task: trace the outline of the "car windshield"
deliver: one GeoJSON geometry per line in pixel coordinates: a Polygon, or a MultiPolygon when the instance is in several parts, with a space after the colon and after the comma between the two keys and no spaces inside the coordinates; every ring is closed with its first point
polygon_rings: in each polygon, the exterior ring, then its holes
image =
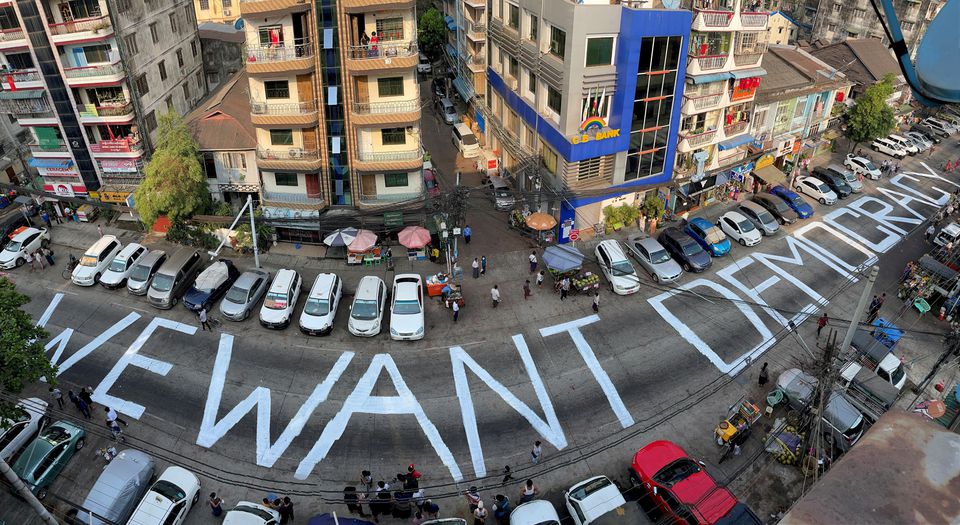
{"type": "Polygon", "coordinates": [[[798,207],[802,207],[806,205],[806,202],[799,196],[797,196],[793,198],[792,197],[791,201],[794,205],[798,207]]]}
{"type": "Polygon", "coordinates": [[[108,268],[109,271],[117,272],[121,272],[125,271],[126,267],[126,261],[119,259],[114,259],[111,263],[108,268]]]}
{"type": "Polygon", "coordinates": [[[877,169],[874,164],[870,161],[867,161],[864,165],[866,169],[870,170],[871,171],[877,170],[877,169]]]}
{"type": "Polygon", "coordinates": [[[308,299],[304,307],[304,313],[308,315],[318,316],[327,315],[330,310],[330,304],[327,299],[317,298],[308,298],[308,299]]]}
{"type": "Polygon", "coordinates": [[[651,253],[650,257],[651,263],[658,264],[667,262],[671,259],[669,254],[663,249],[651,253]]]}
{"type": "Polygon", "coordinates": [[[288,298],[286,293],[276,292],[271,292],[266,295],[264,303],[265,307],[272,310],[285,310],[288,306],[288,298]]]}
{"type": "Polygon", "coordinates": [[[93,255],[86,254],[81,257],[80,262],[79,261],[80,266],[91,267],[96,267],[99,261],[97,256],[93,255]]]}
{"type": "Polygon", "coordinates": [[[6,246],[5,250],[13,252],[17,252],[20,250],[21,242],[19,241],[12,241],[6,246]]]}
{"type": "Polygon", "coordinates": [[[744,233],[750,232],[755,230],[755,226],[748,220],[744,220],[738,223],[740,231],[744,233]]]}
{"type": "Polygon", "coordinates": [[[174,277],[169,275],[161,274],[157,274],[153,279],[151,283],[151,288],[157,291],[164,292],[168,291],[171,289],[174,282],[174,277]]]}
{"type": "Polygon", "coordinates": [[[52,445],[55,445],[70,438],[70,433],[63,428],[58,426],[53,426],[44,431],[41,438],[52,445]]]}
{"type": "Polygon", "coordinates": [[[625,260],[618,261],[613,261],[611,268],[613,275],[618,276],[624,276],[633,275],[635,271],[629,261],[625,260]]]}
{"type": "Polygon", "coordinates": [[[577,500],[583,500],[590,495],[612,484],[607,478],[601,477],[579,486],[570,492],[570,497],[571,497],[577,500]]]}
{"type": "Polygon", "coordinates": [[[397,300],[394,304],[393,313],[399,315],[407,315],[420,313],[420,306],[418,301],[414,300],[397,300]]]}
{"type": "Polygon", "coordinates": [[[450,115],[456,115],[456,109],[452,106],[447,106],[445,109],[445,114],[450,115]]]}
{"type": "Polygon", "coordinates": [[[856,182],[857,178],[853,173],[849,172],[844,172],[843,175],[845,180],[849,183],[856,182]]]}
{"type": "Polygon", "coordinates": [[[255,515],[264,520],[264,523],[270,522],[272,523],[275,518],[269,513],[261,509],[244,505],[235,507],[232,511],[236,512],[237,511],[244,512],[255,515]]]}
{"type": "Polygon", "coordinates": [[[892,372],[891,377],[892,383],[896,385],[900,383],[904,377],[905,373],[904,368],[902,364],[901,364],[892,372]]]}
{"type": "Polygon", "coordinates": [[[176,485],[166,480],[158,480],[152,488],[152,491],[174,502],[184,499],[186,495],[185,491],[176,485]]]}
{"type": "Polygon", "coordinates": [[[757,214],[757,215],[759,219],[762,223],[767,224],[775,222],[772,216],[766,211],[763,211],[757,214]]]}
{"type": "Polygon", "coordinates": [[[689,242],[683,246],[683,253],[688,256],[692,256],[701,253],[702,249],[699,244],[693,242],[689,242]]]}
{"type": "Polygon", "coordinates": [[[149,277],[151,268],[145,265],[138,265],[133,268],[131,273],[130,278],[135,281],[145,281],[149,277]]]}
{"type": "Polygon", "coordinates": [[[662,485],[671,486],[702,470],[701,466],[690,458],[681,458],[664,467],[653,476],[653,480],[662,485]]]}
{"type": "Polygon", "coordinates": [[[249,290],[239,287],[235,286],[230,288],[230,289],[225,296],[225,300],[232,303],[239,304],[244,304],[246,301],[248,296],[249,290]]]}
{"type": "Polygon", "coordinates": [[[358,320],[373,320],[377,318],[379,313],[376,300],[355,299],[351,312],[351,317],[358,320]]]}
{"type": "Polygon", "coordinates": [[[821,193],[827,193],[831,191],[828,185],[824,183],[820,183],[822,184],[819,184],[818,188],[821,193]]]}
{"type": "Polygon", "coordinates": [[[470,134],[469,134],[462,136],[461,140],[464,145],[473,145],[477,144],[477,141],[474,135],[470,134]]]}

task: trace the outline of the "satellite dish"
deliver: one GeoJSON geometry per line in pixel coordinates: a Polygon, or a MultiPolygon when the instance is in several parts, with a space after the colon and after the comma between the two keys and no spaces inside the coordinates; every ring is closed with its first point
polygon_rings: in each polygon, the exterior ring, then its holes
{"type": "Polygon", "coordinates": [[[957,37],[957,22],[960,18],[960,1],[954,0],[946,3],[928,27],[916,53],[916,75],[920,90],[925,95],[950,103],[960,102],[960,70],[957,66],[957,57],[960,52],[960,41],[957,37]]]}
{"type": "Polygon", "coordinates": [[[234,23],[233,25],[235,29],[240,30],[244,29],[244,22],[242,18],[238,18],[234,23]]]}
{"type": "Polygon", "coordinates": [[[665,8],[670,9],[676,9],[678,8],[680,4],[680,0],[661,0],[665,8]]]}

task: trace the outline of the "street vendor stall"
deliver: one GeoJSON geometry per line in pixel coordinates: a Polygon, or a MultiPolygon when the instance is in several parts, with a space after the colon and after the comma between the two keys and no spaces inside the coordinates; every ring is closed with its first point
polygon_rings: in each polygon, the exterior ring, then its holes
{"type": "Polygon", "coordinates": [[[99,210],[98,208],[88,204],[84,204],[76,208],[77,219],[81,222],[89,222],[95,220],[98,214],[99,210]]]}
{"type": "Polygon", "coordinates": [[[426,229],[419,226],[408,226],[399,232],[398,239],[401,245],[407,248],[407,254],[408,260],[424,260],[426,257],[426,246],[430,244],[431,240],[431,233],[426,229]]]}
{"type": "Polygon", "coordinates": [[[357,235],[347,247],[347,264],[362,264],[367,265],[380,264],[383,260],[384,248],[377,244],[377,235],[370,231],[366,230],[358,230],[357,235]]]}
{"type": "Polygon", "coordinates": [[[582,265],[585,256],[571,244],[549,246],[543,251],[542,259],[549,273],[555,281],[555,290],[559,290],[560,282],[565,278],[570,278],[571,293],[582,292],[599,288],[600,284],[599,276],[590,272],[582,272],[582,265]]]}

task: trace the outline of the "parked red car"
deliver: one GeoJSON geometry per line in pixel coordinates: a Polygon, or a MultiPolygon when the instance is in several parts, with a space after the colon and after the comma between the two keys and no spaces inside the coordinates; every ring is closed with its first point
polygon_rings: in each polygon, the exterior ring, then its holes
{"type": "Polygon", "coordinates": [[[423,171],[423,175],[424,185],[430,198],[438,197],[440,195],[440,191],[436,177],[432,169],[424,168],[423,171]]]}
{"type": "Polygon", "coordinates": [[[705,470],[703,464],[689,457],[683,449],[671,442],[662,440],[653,442],[640,449],[634,456],[630,470],[631,482],[643,491],[639,503],[653,520],[668,518],[670,523],[683,523],[691,525],[759,525],[763,522],[744,504],[739,502],[728,489],[718,486],[715,481],[705,470]]]}

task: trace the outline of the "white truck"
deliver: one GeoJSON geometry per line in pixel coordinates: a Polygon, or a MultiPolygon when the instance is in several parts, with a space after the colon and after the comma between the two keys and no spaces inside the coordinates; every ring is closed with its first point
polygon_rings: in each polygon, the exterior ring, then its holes
{"type": "Polygon", "coordinates": [[[897,345],[894,341],[889,347],[876,338],[870,331],[863,329],[858,329],[853,338],[851,345],[852,356],[850,360],[856,362],[882,379],[900,391],[906,382],[906,374],[901,360],[893,352],[893,348],[897,345]]]}
{"type": "Polygon", "coordinates": [[[960,235],[960,225],[954,222],[951,222],[942,228],[935,236],[933,242],[938,246],[944,246],[949,242],[955,243],[960,235]]]}
{"type": "Polygon", "coordinates": [[[856,362],[848,362],[841,370],[838,385],[844,396],[869,419],[874,422],[893,406],[899,396],[900,391],[890,383],[885,381],[875,373],[856,362]]]}

